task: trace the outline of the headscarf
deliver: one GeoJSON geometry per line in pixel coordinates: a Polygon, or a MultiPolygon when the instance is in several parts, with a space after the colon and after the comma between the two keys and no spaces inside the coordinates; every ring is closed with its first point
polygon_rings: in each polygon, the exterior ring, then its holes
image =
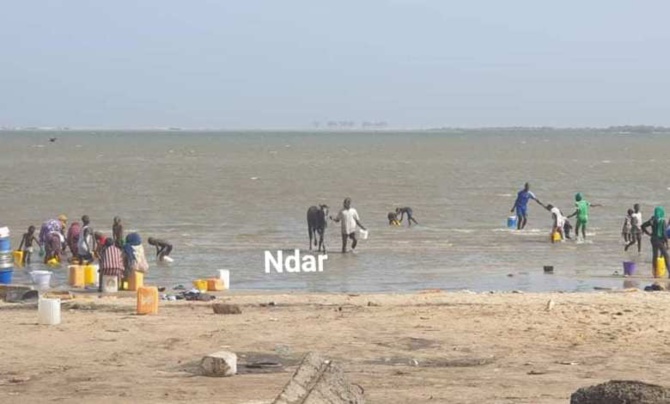
{"type": "Polygon", "coordinates": [[[665,231],[665,212],[663,206],[657,206],[654,210],[654,219],[656,223],[655,230],[655,235],[659,238],[663,238],[665,231]]]}
{"type": "Polygon", "coordinates": [[[579,192],[575,194],[575,200],[578,202],[582,200],[583,198],[582,194],[583,193],[579,192]]]}
{"type": "Polygon", "coordinates": [[[123,248],[130,261],[135,261],[135,251],[132,246],[137,246],[141,245],[142,241],[140,235],[137,233],[129,233],[126,237],[126,242],[123,248]]]}
{"type": "Polygon", "coordinates": [[[39,237],[39,242],[43,245],[49,241],[48,238],[51,233],[63,233],[64,226],[62,222],[56,219],[51,219],[44,222],[41,227],[39,237]]]}

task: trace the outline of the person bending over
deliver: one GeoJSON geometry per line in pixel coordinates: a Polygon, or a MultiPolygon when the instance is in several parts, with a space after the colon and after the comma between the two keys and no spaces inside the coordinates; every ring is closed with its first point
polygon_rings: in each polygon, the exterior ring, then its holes
{"type": "Polygon", "coordinates": [[[418,225],[418,223],[414,218],[412,209],[409,207],[405,207],[401,208],[399,207],[397,208],[396,209],[396,214],[401,216],[400,217],[399,222],[402,222],[403,219],[405,214],[407,214],[408,226],[408,227],[411,226],[412,222],[413,222],[418,225]]]}
{"type": "Polygon", "coordinates": [[[151,245],[156,247],[156,257],[157,261],[163,261],[167,257],[168,257],[174,247],[168,242],[164,240],[149,237],[147,241],[151,245]]]}

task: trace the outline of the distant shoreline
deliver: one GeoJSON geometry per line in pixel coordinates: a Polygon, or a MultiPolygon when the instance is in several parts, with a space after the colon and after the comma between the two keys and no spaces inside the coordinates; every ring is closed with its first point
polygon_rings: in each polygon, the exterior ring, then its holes
{"type": "Polygon", "coordinates": [[[670,127],[639,125],[634,126],[584,127],[543,127],[523,126],[495,127],[446,127],[424,128],[395,128],[391,127],[379,128],[247,128],[191,128],[169,127],[141,128],[90,128],[84,127],[80,128],[70,127],[0,127],[0,132],[46,132],[50,133],[109,132],[150,132],[169,133],[192,132],[229,133],[242,132],[289,133],[388,133],[421,132],[469,133],[480,132],[500,132],[505,133],[516,132],[540,132],[549,133],[554,132],[567,133],[565,132],[628,134],[657,134],[670,133],[670,127]]]}

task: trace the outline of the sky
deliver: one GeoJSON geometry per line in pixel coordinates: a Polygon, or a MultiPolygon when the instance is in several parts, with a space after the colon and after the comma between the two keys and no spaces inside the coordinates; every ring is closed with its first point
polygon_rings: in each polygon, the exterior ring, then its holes
{"type": "Polygon", "coordinates": [[[641,124],[670,126],[670,28],[667,23],[670,1],[605,0],[548,2],[533,0],[448,1],[444,0],[340,0],[336,1],[292,0],[132,0],[97,1],[83,0],[25,0],[4,2],[0,32],[0,126],[51,126],[129,128],[160,127],[209,128],[308,128],[331,121],[382,122],[397,128],[521,126],[554,126],[563,127],[641,124]]]}

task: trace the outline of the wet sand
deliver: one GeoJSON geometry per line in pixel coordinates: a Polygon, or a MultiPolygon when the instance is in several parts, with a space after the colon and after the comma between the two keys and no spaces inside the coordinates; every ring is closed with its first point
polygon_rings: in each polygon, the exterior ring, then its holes
{"type": "Polygon", "coordinates": [[[303,354],[315,350],[339,362],[351,380],[363,386],[369,403],[565,403],[575,389],[613,379],[635,379],[663,385],[670,358],[670,294],[663,292],[651,293],[636,291],[564,294],[527,294],[505,293],[483,294],[428,291],[412,294],[221,294],[217,300],[241,305],[242,315],[214,315],[208,302],[161,302],[158,316],[135,316],[133,298],[86,296],[63,303],[61,326],[38,326],[35,304],[0,304],[0,356],[0,402],[121,403],[199,402],[204,403],[268,403],[282,390],[303,354]],[[195,375],[193,371],[203,355],[224,349],[239,353],[239,375],[229,378],[211,378],[195,375]],[[242,364],[257,361],[282,362],[284,368],[248,369],[242,364]],[[552,310],[547,310],[549,300],[554,302],[552,310]]]}

